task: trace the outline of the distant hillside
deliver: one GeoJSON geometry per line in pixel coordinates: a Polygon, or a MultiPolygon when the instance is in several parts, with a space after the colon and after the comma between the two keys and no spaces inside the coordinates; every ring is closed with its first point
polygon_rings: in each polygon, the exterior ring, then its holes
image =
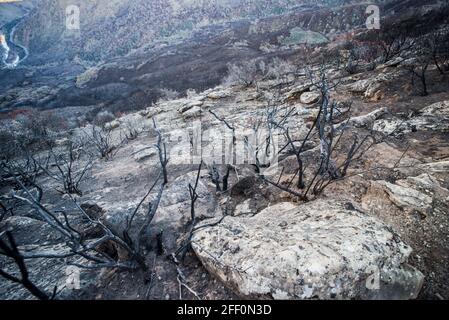
{"type": "MultiPolygon", "coordinates": [[[[29,57],[15,70],[0,70],[0,109],[7,111],[26,107],[45,108],[58,108],[70,106],[95,106],[100,104],[114,111],[135,110],[152,103],[160,97],[160,90],[166,88],[182,92],[188,89],[204,90],[220,83],[227,71],[227,63],[237,63],[255,58],[269,61],[276,57],[287,59],[296,55],[301,41],[306,37],[318,45],[330,41],[346,39],[357,30],[365,30],[367,4],[358,1],[310,1],[276,0],[215,0],[211,1],[111,0],[82,1],[64,0],[43,0],[38,2],[38,7],[20,23],[14,38],[15,42],[29,49],[29,57]],[[65,9],[68,4],[79,4],[81,29],[78,33],[65,28],[65,9]]],[[[429,5],[439,2],[423,0],[378,1],[381,5],[382,25],[385,29],[392,23],[387,20],[401,21],[411,13],[419,13],[421,22],[411,19],[411,26],[419,25],[418,30],[431,18],[435,25],[438,10],[436,6],[426,15],[429,5]]]]}
{"type": "Polygon", "coordinates": [[[97,0],[93,1],[69,0],[44,0],[39,2],[37,10],[23,28],[23,42],[35,52],[43,52],[52,48],[52,52],[69,56],[79,53],[83,59],[93,61],[103,61],[109,58],[123,55],[134,49],[165,39],[181,38],[186,36],[199,27],[241,19],[249,19],[254,20],[273,15],[285,14],[294,8],[306,5],[333,5],[347,3],[351,1],[269,0],[200,0],[196,1],[184,0],[97,0]],[[68,32],[65,28],[65,7],[70,4],[75,4],[80,7],[81,15],[80,19],[81,29],[79,33],[68,32]]]}

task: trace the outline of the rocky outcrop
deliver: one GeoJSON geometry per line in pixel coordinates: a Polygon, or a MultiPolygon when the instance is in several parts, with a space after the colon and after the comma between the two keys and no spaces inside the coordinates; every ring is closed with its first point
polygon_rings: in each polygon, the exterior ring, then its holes
{"type": "Polygon", "coordinates": [[[428,106],[420,110],[418,114],[407,119],[400,119],[395,117],[388,119],[382,119],[375,121],[372,129],[389,134],[404,134],[419,131],[436,131],[445,132],[449,131],[449,101],[441,101],[428,106]]]}
{"type": "Polygon", "coordinates": [[[447,160],[443,161],[435,162],[422,164],[418,167],[421,169],[427,170],[434,173],[445,173],[449,172],[449,160],[447,160]]]}
{"type": "Polygon", "coordinates": [[[269,207],[252,217],[227,217],[218,225],[199,230],[194,236],[192,245],[197,255],[206,268],[240,296],[254,298],[295,299],[350,299],[354,298],[373,299],[408,299],[417,297],[423,282],[423,274],[406,264],[412,250],[388,226],[358,210],[352,204],[330,199],[321,199],[307,204],[297,205],[290,203],[282,203],[269,207]]]}
{"type": "Polygon", "coordinates": [[[390,68],[394,68],[398,66],[403,62],[404,62],[404,58],[400,57],[396,57],[389,61],[388,61],[385,63],[378,66],[377,65],[377,69],[384,69],[389,67],[390,68]]]}
{"type": "Polygon", "coordinates": [[[301,95],[309,91],[310,91],[310,89],[311,85],[307,83],[297,86],[293,87],[286,95],[287,96],[287,100],[295,100],[301,97],[301,95]]]}
{"type": "Polygon", "coordinates": [[[447,101],[443,101],[432,104],[426,107],[420,111],[420,115],[421,114],[425,116],[437,116],[441,118],[443,118],[447,120],[449,119],[449,100],[445,100],[447,101]]]}
{"type": "Polygon", "coordinates": [[[99,68],[89,68],[84,72],[76,77],[76,84],[75,84],[77,88],[85,88],[87,85],[91,80],[95,80],[98,76],[98,74],[99,68]]]}
{"type": "Polygon", "coordinates": [[[203,101],[195,100],[193,101],[191,101],[182,106],[178,111],[178,112],[182,114],[190,110],[195,107],[199,107],[203,105],[203,101]]]}
{"type": "Polygon", "coordinates": [[[429,213],[432,209],[432,197],[425,194],[413,188],[406,185],[407,184],[401,185],[394,184],[384,181],[377,181],[376,183],[383,187],[388,194],[391,201],[399,207],[408,210],[416,210],[425,213],[429,213]]]}
{"type": "Polygon", "coordinates": [[[318,92],[306,92],[302,94],[300,98],[300,102],[307,105],[313,104],[319,101],[321,97],[321,94],[318,92]]]}
{"type": "Polygon", "coordinates": [[[432,175],[428,173],[424,173],[420,175],[415,177],[407,177],[406,179],[397,181],[397,184],[407,187],[411,187],[427,194],[430,196],[437,198],[449,199],[449,190],[443,187],[437,179],[432,175]]]}
{"type": "Polygon", "coordinates": [[[152,106],[152,107],[147,108],[138,113],[143,117],[151,118],[161,113],[163,110],[159,107],[152,106]]]}
{"type": "Polygon", "coordinates": [[[223,90],[217,89],[219,90],[213,91],[207,94],[207,98],[214,100],[217,100],[226,98],[230,96],[231,95],[229,91],[227,90],[223,90]]]}
{"type": "Polygon", "coordinates": [[[195,118],[200,116],[202,112],[202,111],[201,107],[197,106],[196,106],[186,111],[182,114],[184,118],[184,119],[195,118]]]}
{"type": "Polygon", "coordinates": [[[365,115],[363,115],[351,118],[349,120],[337,125],[336,124],[336,129],[339,130],[343,130],[343,128],[352,127],[360,128],[364,127],[368,127],[372,125],[376,120],[385,115],[389,112],[387,108],[379,108],[365,115]]]}
{"type": "Polygon", "coordinates": [[[377,76],[373,78],[363,79],[364,80],[359,80],[349,85],[347,88],[350,92],[363,95],[367,99],[371,99],[375,98],[375,96],[380,94],[380,90],[383,84],[387,82],[391,79],[389,74],[382,73],[377,76]]]}
{"type": "Polygon", "coordinates": [[[139,161],[144,161],[157,155],[158,154],[156,149],[155,147],[151,147],[140,145],[135,147],[135,151],[132,154],[132,155],[136,161],[141,162],[139,161]]]}

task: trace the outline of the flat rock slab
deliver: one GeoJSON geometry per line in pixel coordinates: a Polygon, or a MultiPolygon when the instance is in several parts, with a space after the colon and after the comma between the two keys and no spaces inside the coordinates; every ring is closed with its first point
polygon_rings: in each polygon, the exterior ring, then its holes
{"type": "Polygon", "coordinates": [[[299,205],[288,203],[281,203],[267,208],[253,217],[234,217],[228,216],[218,225],[201,229],[194,235],[192,245],[196,254],[208,270],[239,295],[246,298],[303,299],[408,299],[417,297],[423,282],[423,274],[407,264],[407,260],[412,250],[389,227],[378,220],[354,208],[352,204],[334,200],[321,199],[310,203],[299,205]]]}

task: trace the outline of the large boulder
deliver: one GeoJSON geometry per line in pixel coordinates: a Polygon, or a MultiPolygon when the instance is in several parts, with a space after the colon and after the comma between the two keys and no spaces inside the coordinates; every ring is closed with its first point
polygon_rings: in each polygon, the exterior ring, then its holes
{"type": "Polygon", "coordinates": [[[370,80],[368,79],[362,79],[364,80],[359,80],[353,83],[348,86],[348,90],[353,93],[363,94],[367,89],[370,84],[370,80]]]}
{"type": "Polygon", "coordinates": [[[154,106],[150,106],[152,107],[146,108],[146,109],[139,112],[139,113],[142,117],[151,118],[163,112],[162,108],[154,106]]]}
{"type": "Polygon", "coordinates": [[[403,61],[404,63],[404,58],[400,57],[397,57],[383,64],[378,66],[377,69],[383,69],[387,67],[392,67],[392,68],[396,67],[402,63],[403,61]]]}
{"type": "Polygon", "coordinates": [[[197,255],[207,269],[240,296],[247,298],[301,299],[408,299],[417,297],[423,282],[423,274],[407,264],[407,260],[412,250],[387,226],[375,218],[362,212],[350,203],[328,199],[321,199],[310,203],[299,205],[283,203],[268,207],[253,217],[225,217],[222,222],[214,226],[201,229],[194,235],[192,245],[197,255]]]}

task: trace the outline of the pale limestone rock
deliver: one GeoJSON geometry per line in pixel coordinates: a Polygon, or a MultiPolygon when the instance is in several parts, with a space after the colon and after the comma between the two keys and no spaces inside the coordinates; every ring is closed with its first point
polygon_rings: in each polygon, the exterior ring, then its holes
{"type": "Polygon", "coordinates": [[[379,82],[374,82],[369,85],[364,93],[364,97],[370,99],[370,98],[374,98],[379,91],[380,93],[380,88],[382,84],[379,82]]]}
{"type": "Polygon", "coordinates": [[[229,91],[227,90],[216,90],[218,91],[209,92],[211,93],[207,94],[207,98],[215,100],[223,99],[228,97],[231,95],[229,91]]]}
{"type": "Polygon", "coordinates": [[[117,128],[120,126],[120,122],[118,120],[114,120],[105,124],[104,128],[109,131],[117,128]]]}
{"type": "Polygon", "coordinates": [[[162,108],[153,106],[141,111],[139,114],[144,117],[151,118],[158,114],[159,114],[162,112],[162,108]]]}
{"type": "Polygon", "coordinates": [[[432,204],[433,200],[432,197],[425,194],[410,187],[397,185],[384,181],[376,181],[376,183],[383,187],[389,196],[390,200],[399,207],[405,210],[416,210],[421,212],[426,213],[432,210],[432,204]]]}
{"type": "MultiPolygon", "coordinates": [[[[0,237],[4,238],[3,231],[7,230],[11,232],[18,247],[20,252],[27,252],[36,254],[41,253],[59,255],[67,254],[69,250],[61,233],[43,221],[23,216],[11,216],[0,222],[0,237]]],[[[58,286],[58,299],[63,299],[72,292],[66,285],[67,276],[66,272],[68,267],[71,263],[76,263],[86,265],[87,261],[79,257],[70,257],[63,259],[55,259],[39,258],[26,260],[26,265],[34,284],[42,290],[48,293],[53,292],[55,285],[58,286]]],[[[5,299],[18,300],[29,300],[34,298],[24,287],[10,281],[7,281],[2,278],[0,282],[0,291],[5,299]]],[[[84,289],[99,282],[99,273],[92,270],[80,269],[81,289],[84,289]]],[[[6,272],[14,275],[18,273],[17,264],[11,259],[2,259],[0,263],[2,270],[6,272]]],[[[61,221],[63,221],[63,217],[56,214],[61,221]]]]}
{"type": "Polygon", "coordinates": [[[449,160],[447,160],[443,161],[430,163],[427,163],[419,165],[419,169],[423,169],[429,172],[438,173],[445,173],[449,172],[449,160]]]}
{"type": "Polygon", "coordinates": [[[287,94],[287,99],[296,99],[302,95],[304,93],[309,91],[311,86],[310,84],[302,84],[291,89],[287,94]]]}
{"type": "Polygon", "coordinates": [[[396,118],[386,119],[382,119],[375,121],[372,129],[389,134],[395,133],[398,134],[404,134],[416,131],[436,131],[447,132],[449,129],[449,101],[443,101],[431,105],[422,109],[417,116],[404,120],[396,118]]]}
{"type": "Polygon", "coordinates": [[[12,216],[0,222],[0,233],[7,230],[11,232],[17,245],[19,246],[26,245],[34,245],[38,244],[42,245],[46,244],[57,243],[63,239],[62,235],[48,224],[40,220],[24,216],[12,216]]]}
{"type": "Polygon", "coordinates": [[[194,234],[192,245],[197,255],[207,269],[240,296],[247,298],[300,299],[351,299],[355,298],[370,299],[408,299],[417,297],[423,282],[423,274],[406,264],[412,249],[401,241],[398,235],[387,226],[375,218],[364,214],[350,204],[330,199],[320,199],[310,203],[299,205],[288,203],[282,203],[269,207],[252,217],[245,216],[235,217],[227,216],[220,224],[202,229],[194,234]],[[379,286],[373,286],[371,282],[373,277],[379,280],[379,286]]]}
{"type": "Polygon", "coordinates": [[[379,108],[365,115],[360,116],[351,118],[350,117],[349,121],[344,121],[343,123],[336,125],[336,130],[340,130],[347,127],[354,127],[359,128],[364,127],[368,127],[373,124],[376,120],[388,113],[388,109],[386,108],[379,108]]]}
{"type": "Polygon", "coordinates": [[[363,80],[359,80],[351,84],[348,88],[349,91],[355,93],[359,93],[361,94],[365,92],[369,85],[369,79],[365,79],[363,80]]]}
{"type": "Polygon", "coordinates": [[[300,100],[300,102],[308,105],[313,104],[319,101],[321,97],[321,94],[318,92],[305,92],[301,95],[300,100]]]}
{"type": "Polygon", "coordinates": [[[253,209],[252,209],[250,205],[251,203],[251,199],[248,199],[243,202],[237,205],[234,211],[233,215],[236,216],[251,214],[253,214],[255,213],[253,209]]]}
{"type": "Polygon", "coordinates": [[[188,111],[195,107],[199,107],[203,105],[203,101],[192,101],[187,103],[180,108],[178,110],[179,113],[183,114],[188,111]]]}
{"type": "Polygon", "coordinates": [[[421,110],[420,111],[421,115],[426,115],[445,118],[448,119],[449,117],[449,100],[444,101],[438,102],[428,106],[421,110]]]}
{"type": "Polygon", "coordinates": [[[389,133],[402,134],[419,131],[446,131],[449,127],[449,122],[439,121],[436,117],[421,116],[417,116],[419,117],[414,117],[407,120],[403,120],[396,118],[382,120],[376,121],[375,126],[376,130],[382,132],[389,133]]]}
{"type": "Polygon", "coordinates": [[[380,119],[375,121],[373,125],[373,130],[376,131],[385,133],[390,135],[391,134],[396,133],[396,135],[401,134],[412,132],[414,130],[412,126],[408,121],[404,121],[400,119],[396,118],[391,118],[393,119],[380,119]]]}
{"type": "Polygon", "coordinates": [[[415,177],[408,177],[405,179],[396,181],[397,184],[404,187],[410,187],[428,194],[429,195],[434,197],[438,197],[442,199],[449,196],[449,190],[441,186],[441,185],[435,177],[428,173],[424,173],[420,175],[415,177]]]}
{"type": "Polygon", "coordinates": [[[385,63],[378,66],[377,69],[383,69],[387,67],[396,67],[401,64],[404,60],[405,59],[401,57],[397,57],[385,63]]]}
{"type": "Polygon", "coordinates": [[[202,111],[201,107],[197,106],[195,107],[193,107],[187,111],[186,110],[183,114],[183,117],[186,119],[199,117],[201,115],[202,111]]]}
{"type": "Polygon", "coordinates": [[[70,141],[69,139],[64,137],[65,138],[57,139],[55,142],[56,145],[59,146],[66,146],[68,145],[70,141]]]}
{"type": "Polygon", "coordinates": [[[137,146],[133,154],[133,157],[135,161],[144,161],[157,155],[158,153],[154,147],[137,146]]]}
{"type": "Polygon", "coordinates": [[[134,159],[137,161],[144,161],[157,155],[157,152],[153,149],[147,149],[134,155],[134,159]]]}
{"type": "Polygon", "coordinates": [[[363,94],[365,98],[373,98],[380,88],[382,84],[390,80],[391,76],[384,73],[382,73],[375,77],[367,79],[359,80],[347,86],[347,88],[350,92],[359,94],[363,94]]]}

